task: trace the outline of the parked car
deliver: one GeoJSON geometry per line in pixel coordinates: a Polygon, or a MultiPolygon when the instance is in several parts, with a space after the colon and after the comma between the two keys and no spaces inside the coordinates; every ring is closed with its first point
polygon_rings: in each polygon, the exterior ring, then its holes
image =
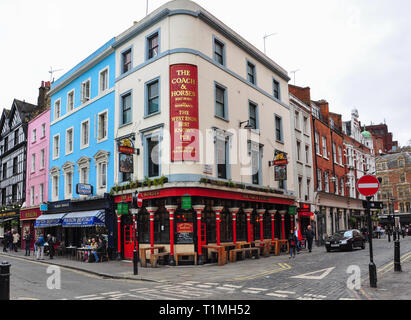
{"type": "Polygon", "coordinates": [[[359,230],[355,229],[345,230],[338,231],[333,235],[326,239],[325,244],[327,252],[334,249],[339,249],[352,250],[359,247],[362,249],[365,249],[365,242],[366,242],[364,237],[359,230]]]}

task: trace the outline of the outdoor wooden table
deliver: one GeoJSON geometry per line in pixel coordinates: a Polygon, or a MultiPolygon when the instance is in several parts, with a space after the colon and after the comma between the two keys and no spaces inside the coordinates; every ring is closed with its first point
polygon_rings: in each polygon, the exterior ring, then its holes
{"type": "Polygon", "coordinates": [[[76,256],[77,260],[82,261],[84,261],[84,257],[86,252],[88,252],[88,257],[90,257],[91,253],[91,251],[94,249],[90,248],[77,248],[76,251],[76,256]]]}
{"type": "Polygon", "coordinates": [[[156,250],[156,248],[160,252],[165,249],[165,246],[151,246],[153,247],[140,248],[139,251],[139,255],[141,267],[147,267],[146,258],[146,251],[151,250],[156,250]]]}
{"type": "Polygon", "coordinates": [[[218,257],[218,265],[220,266],[225,264],[226,262],[226,255],[224,246],[210,245],[204,245],[201,247],[207,249],[207,259],[208,257],[208,249],[214,249],[217,251],[218,257]]]}
{"type": "Polygon", "coordinates": [[[279,249],[278,252],[280,255],[281,251],[280,249],[283,244],[286,244],[287,246],[287,253],[289,253],[290,252],[289,241],[284,239],[280,240],[276,240],[278,241],[278,245],[279,249]]]}
{"type": "Polygon", "coordinates": [[[239,241],[241,242],[236,242],[235,247],[237,248],[235,249],[240,249],[246,246],[250,248],[251,248],[251,242],[243,241],[239,241]]]}
{"type": "Polygon", "coordinates": [[[276,257],[279,253],[279,240],[271,240],[271,244],[274,248],[274,253],[276,257]]]}

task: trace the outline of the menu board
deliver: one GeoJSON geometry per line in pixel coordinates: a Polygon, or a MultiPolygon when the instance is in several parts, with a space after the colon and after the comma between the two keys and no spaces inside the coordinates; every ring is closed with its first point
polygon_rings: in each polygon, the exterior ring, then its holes
{"type": "Polygon", "coordinates": [[[177,243],[181,244],[186,243],[193,243],[194,239],[194,236],[193,223],[177,223],[176,242],[177,243]]]}
{"type": "Polygon", "coordinates": [[[198,131],[199,127],[198,110],[198,81],[197,66],[185,64],[170,65],[170,126],[171,148],[171,161],[199,161],[199,135],[198,131]]]}

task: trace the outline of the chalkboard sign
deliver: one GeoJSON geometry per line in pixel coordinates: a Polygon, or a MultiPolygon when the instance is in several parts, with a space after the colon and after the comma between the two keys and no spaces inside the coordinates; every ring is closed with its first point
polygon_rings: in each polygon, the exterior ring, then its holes
{"type": "Polygon", "coordinates": [[[189,233],[185,232],[183,233],[176,233],[176,244],[190,244],[194,242],[194,233],[189,233]]]}

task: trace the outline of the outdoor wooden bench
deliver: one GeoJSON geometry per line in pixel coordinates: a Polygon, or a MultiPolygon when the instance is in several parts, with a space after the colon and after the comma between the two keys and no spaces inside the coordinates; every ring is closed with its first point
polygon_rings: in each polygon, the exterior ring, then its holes
{"type": "Polygon", "coordinates": [[[178,253],[173,254],[175,255],[176,265],[178,266],[179,257],[182,256],[193,256],[194,258],[194,265],[197,265],[197,253],[195,252],[182,252],[178,253]]]}
{"type": "Polygon", "coordinates": [[[141,267],[145,267],[147,266],[146,259],[146,251],[153,250],[157,250],[160,252],[164,250],[166,248],[163,246],[154,246],[152,247],[140,248],[139,250],[139,254],[141,267]]]}
{"type": "Polygon", "coordinates": [[[259,250],[261,250],[257,247],[254,247],[250,248],[246,248],[236,249],[230,250],[230,262],[236,262],[237,258],[237,253],[241,253],[242,254],[242,258],[244,261],[246,252],[248,252],[252,254],[256,259],[259,259],[259,250]]]}
{"type": "Polygon", "coordinates": [[[152,254],[150,256],[150,264],[153,268],[157,267],[157,264],[160,257],[170,256],[169,255],[171,254],[168,252],[162,252],[158,253],[152,254]]]}

